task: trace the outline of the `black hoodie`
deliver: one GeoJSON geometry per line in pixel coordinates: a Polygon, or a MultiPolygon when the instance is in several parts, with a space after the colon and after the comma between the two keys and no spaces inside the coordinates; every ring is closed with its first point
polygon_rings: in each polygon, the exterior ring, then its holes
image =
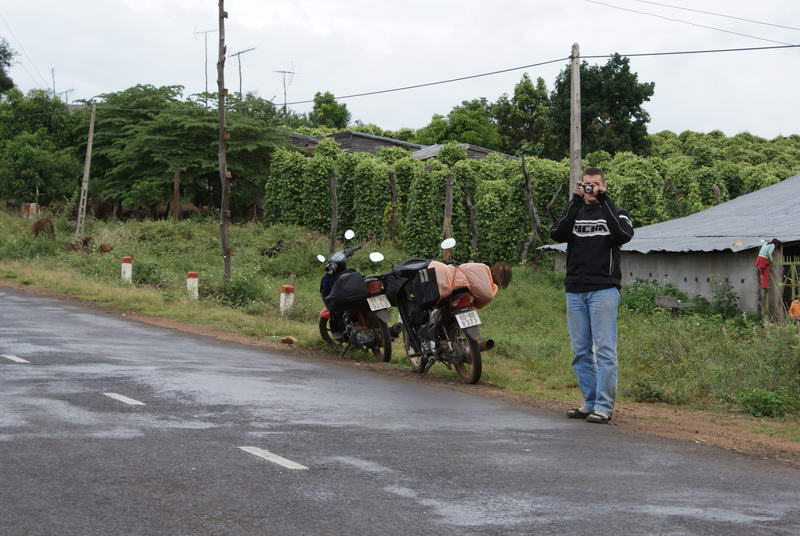
{"type": "Polygon", "coordinates": [[[604,191],[597,196],[598,204],[585,204],[583,198],[575,194],[564,212],[551,229],[550,234],[555,241],[567,243],[567,257],[565,282],[566,292],[577,293],[599,290],[614,287],[620,288],[622,275],[620,264],[620,246],[632,239],[634,233],[632,223],[626,210],[615,206],[604,191]]]}

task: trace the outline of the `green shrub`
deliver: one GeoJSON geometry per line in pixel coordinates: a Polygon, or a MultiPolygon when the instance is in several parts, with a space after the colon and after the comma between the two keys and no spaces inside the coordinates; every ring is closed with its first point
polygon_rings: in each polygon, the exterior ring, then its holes
{"type": "Polygon", "coordinates": [[[762,388],[756,388],[749,390],[740,392],[738,396],[739,405],[747,412],[756,417],[782,417],[791,407],[791,398],[786,389],[781,386],[774,390],[770,390],[762,388]]]}
{"type": "Polygon", "coordinates": [[[166,286],[170,279],[168,275],[157,262],[152,262],[148,260],[137,258],[133,264],[132,273],[132,279],[135,284],[144,284],[159,287],[166,286]]]}
{"type": "Polygon", "coordinates": [[[664,389],[651,380],[647,379],[640,379],[633,382],[634,383],[626,388],[626,395],[631,397],[637,402],[664,402],[668,399],[664,389]]]}
{"type": "Polygon", "coordinates": [[[636,280],[633,284],[625,286],[621,294],[621,305],[632,311],[643,312],[650,312],[655,311],[658,307],[655,302],[656,296],[671,296],[684,301],[688,301],[688,295],[682,291],[673,282],[666,282],[662,284],[656,281],[650,280],[636,280]]]}
{"type": "Polygon", "coordinates": [[[220,293],[220,301],[228,306],[241,307],[248,306],[258,302],[264,302],[267,297],[266,291],[263,285],[259,279],[251,274],[240,274],[232,277],[228,286],[222,289],[220,293]]]}

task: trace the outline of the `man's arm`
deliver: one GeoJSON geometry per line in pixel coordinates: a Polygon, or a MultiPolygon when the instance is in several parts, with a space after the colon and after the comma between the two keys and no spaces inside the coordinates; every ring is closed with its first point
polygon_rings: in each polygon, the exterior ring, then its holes
{"type": "Polygon", "coordinates": [[[600,207],[605,217],[612,240],[621,245],[628,242],[632,239],[634,234],[632,222],[626,210],[617,208],[607,193],[605,191],[598,193],[598,200],[600,203],[600,207]]]}
{"type": "Polygon", "coordinates": [[[550,235],[552,239],[558,242],[567,242],[572,235],[574,225],[577,214],[584,202],[582,197],[578,194],[574,194],[569,204],[560,217],[553,226],[550,231],[550,235]]]}

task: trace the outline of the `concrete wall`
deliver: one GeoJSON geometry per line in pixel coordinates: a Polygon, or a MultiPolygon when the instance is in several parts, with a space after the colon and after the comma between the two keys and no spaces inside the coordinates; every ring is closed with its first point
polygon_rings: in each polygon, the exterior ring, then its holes
{"type": "MultiPolygon", "coordinates": [[[[623,286],[632,283],[638,279],[673,283],[683,291],[690,295],[700,295],[708,299],[712,297],[714,281],[726,280],[730,282],[734,291],[739,295],[739,309],[749,312],[757,312],[759,280],[755,264],[756,249],[736,253],[728,252],[709,252],[675,253],[653,252],[646,254],[622,251],[622,262],[623,286]]],[[[558,252],[555,259],[555,269],[565,271],[566,254],[558,252]]]]}

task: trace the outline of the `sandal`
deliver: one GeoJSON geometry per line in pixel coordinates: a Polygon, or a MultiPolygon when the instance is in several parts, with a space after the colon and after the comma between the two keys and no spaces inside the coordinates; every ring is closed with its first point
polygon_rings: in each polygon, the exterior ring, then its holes
{"type": "Polygon", "coordinates": [[[567,417],[573,419],[586,419],[592,413],[583,411],[583,407],[579,407],[577,408],[572,408],[566,412],[567,417]]]}
{"type": "Polygon", "coordinates": [[[593,412],[586,417],[587,422],[593,423],[604,424],[608,424],[611,419],[611,417],[602,413],[593,412]]]}

